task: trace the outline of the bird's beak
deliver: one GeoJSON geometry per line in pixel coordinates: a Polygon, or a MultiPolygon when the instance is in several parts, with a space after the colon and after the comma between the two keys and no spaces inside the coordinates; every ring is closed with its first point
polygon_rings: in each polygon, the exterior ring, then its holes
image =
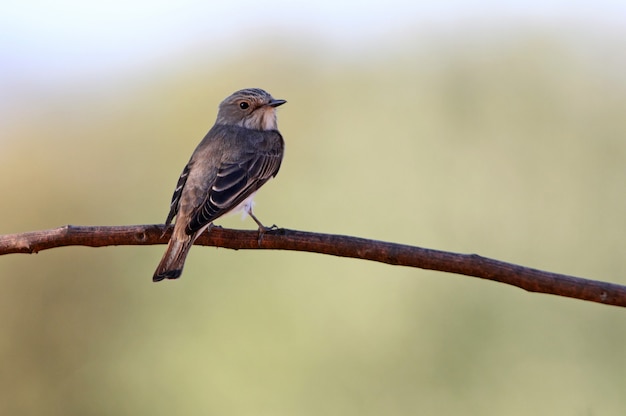
{"type": "Polygon", "coordinates": [[[272,107],[277,107],[281,105],[286,103],[288,101],[281,99],[273,99],[267,104],[272,107]]]}

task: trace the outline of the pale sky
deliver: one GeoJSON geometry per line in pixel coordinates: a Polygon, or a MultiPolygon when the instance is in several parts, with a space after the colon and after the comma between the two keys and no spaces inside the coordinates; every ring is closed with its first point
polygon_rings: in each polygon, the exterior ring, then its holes
{"type": "Polygon", "coordinates": [[[115,72],[192,48],[196,45],[210,46],[217,59],[228,49],[240,47],[249,38],[257,39],[267,34],[287,37],[301,36],[323,39],[330,44],[357,44],[398,36],[407,31],[447,31],[474,24],[504,27],[520,24],[538,24],[547,25],[567,23],[618,32],[618,36],[626,36],[626,1],[548,1],[518,0],[505,2],[460,0],[426,1],[412,0],[358,1],[318,0],[312,3],[289,0],[224,0],[220,1],[182,0],[111,0],[96,2],[80,0],[10,0],[1,6],[0,21],[0,87],[15,78],[54,82],[60,78],[72,78],[96,71],[115,72]]]}

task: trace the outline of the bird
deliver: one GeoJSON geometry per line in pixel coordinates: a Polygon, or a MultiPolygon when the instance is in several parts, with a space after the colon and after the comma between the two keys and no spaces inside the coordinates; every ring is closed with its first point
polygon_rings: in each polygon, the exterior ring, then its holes
{"type": "Polygon", "coordinates": [[[273,98],[268,92],[259,88],[248,88],[234,92],[220,103],[215,123],[195,149],[178,180],[171,202],[165,225],[169,226],[176,217],[173,231],[166,250],[153,276],[153,281],[158,282],[167,279],[176,279],[181,276],[187,255],[195,240],[220,217],[228,213],[242,210],[256,222],[261,233],[267,229],[252,212],[253,198],[258,189],[278,174],[284,155],[284,140],[277,127],[276,109],[287,101],[273,98]]]}

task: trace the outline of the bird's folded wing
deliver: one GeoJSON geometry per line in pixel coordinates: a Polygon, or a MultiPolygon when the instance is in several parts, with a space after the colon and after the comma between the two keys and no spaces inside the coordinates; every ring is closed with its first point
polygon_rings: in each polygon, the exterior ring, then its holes
{"type": "Polygon", "coordinates": [[[201,229],[206,225],[235,208],[278,172],[282,159],[282,154],[278,152],[270,152],[260,153],[256,152],[248,154],[246,158],[235,163],[225,163],[220,166],[214,182],[210,187],[206,200],[193,212],[191,220],[186,228],[186,234],[192,234],[201,229]]]}

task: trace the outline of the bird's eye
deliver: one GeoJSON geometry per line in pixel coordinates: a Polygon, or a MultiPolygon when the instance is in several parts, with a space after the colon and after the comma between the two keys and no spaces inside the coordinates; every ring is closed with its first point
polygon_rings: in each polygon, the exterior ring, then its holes
{"type": "Polygon", "coordinates": [[[240,101],[239,107],[243,110],[244,110],[248,108],[249,108],[249,103],[244,101],[242,101],[241,103],[240,101]]]}

